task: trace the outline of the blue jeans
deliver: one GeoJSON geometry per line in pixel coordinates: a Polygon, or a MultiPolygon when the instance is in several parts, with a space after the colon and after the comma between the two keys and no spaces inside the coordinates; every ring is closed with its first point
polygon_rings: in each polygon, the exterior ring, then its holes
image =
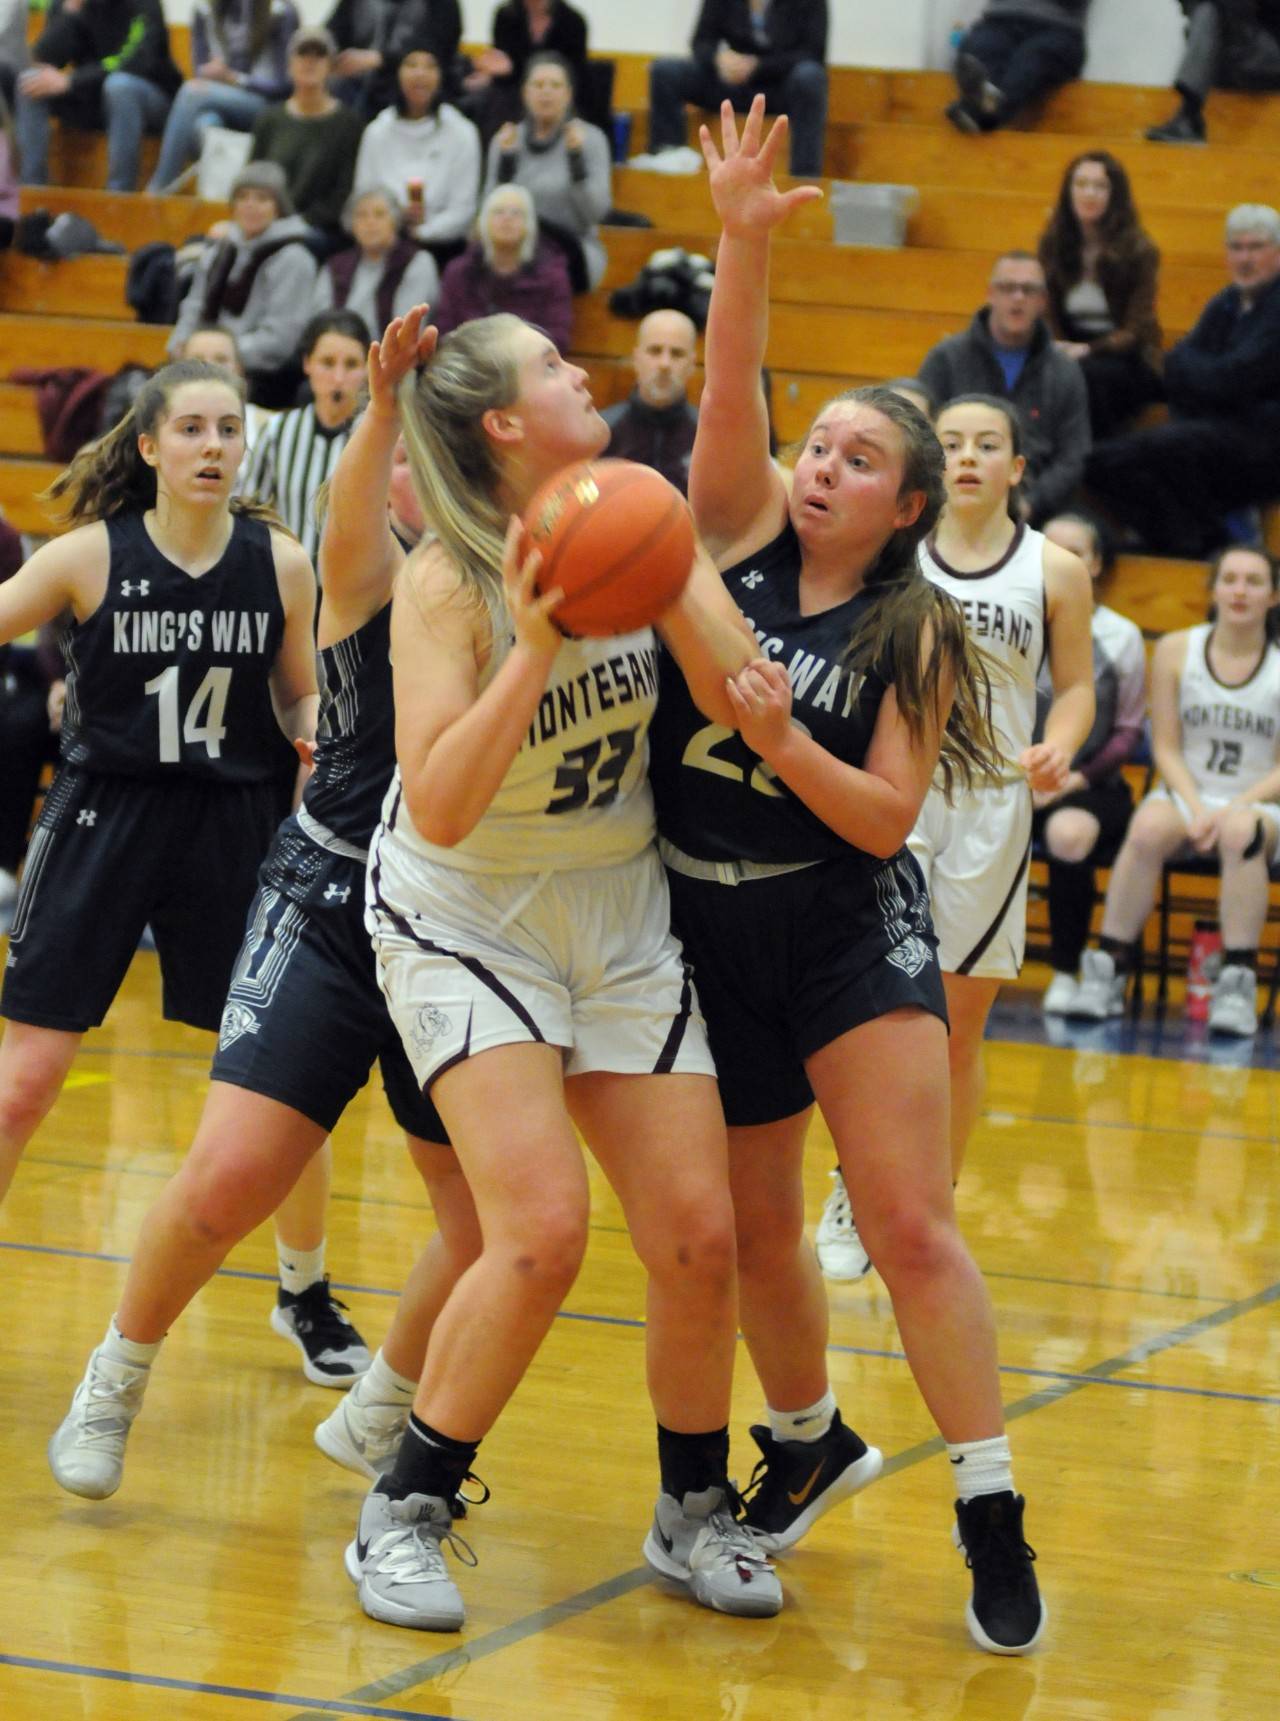
{"type": "Polygon", "coordinates": [[[206,129],[220,126],[239,131],[250,131],[258,115],[267,104],[265,96],[231,85],[192,78],[183,83],[174,100],[164,130],[158,163],[148,190],[157,193],[178,177],[199,154],[206,129]]]}
{"type": "MultiPolygon", "coordinates": [[[[133,74],[118,72],[107,75],[103,88],[101,125],[108,137],[108,191],[135,191],[143,130],[158,131],[168,109],[169,98],[160,87],[133,74]]],[[[14,119],[19,152],[21,181],[28,184],[48,184],[50,115],[65,116],[72,125],[84,125],[84,108],[66,107],[60,99],[27,98],[19,90],[14,119]]]]}
{"type": "Polygon", "coordinates": [[[753,80],[737,85],[725,85],[713,67],[693,59],[658,59],[650,66],[650,149],[654,151],[686,144],[685,104],[716,112],[727,98],[737,111],[746,111],[756,93],[763,92],[769,113],[787,113],[790,124],[790,172],[795,177],[813,178],[822,176],[827,104],[827,78],[824,65],[810,61],[798,62],[782,80],[763,85],[753,80]]]}

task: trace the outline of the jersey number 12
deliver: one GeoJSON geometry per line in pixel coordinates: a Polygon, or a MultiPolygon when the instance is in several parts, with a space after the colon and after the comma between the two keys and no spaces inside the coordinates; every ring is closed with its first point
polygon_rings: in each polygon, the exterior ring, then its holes
{"type": "Polygon", "coordinates": [[[182,743],[195,744],[203,742],[209,758],[221,758],[221,742],[226,734],[225,716],[232,672],[230,667],[210,667],[193,696],[179,730],[179,666],[172,665],[144,685],[144,692],[157,695],[159,723],[159,758],[162,763],[180,763],[182,743]]]}

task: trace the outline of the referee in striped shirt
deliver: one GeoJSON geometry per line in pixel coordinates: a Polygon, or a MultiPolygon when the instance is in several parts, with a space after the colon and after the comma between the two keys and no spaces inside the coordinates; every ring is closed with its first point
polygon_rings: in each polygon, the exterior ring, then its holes
{"type": "Polygon", "coordinates": [[[334,470],[353,429],[360,395],[364,386],[370,335],[363,318],[349,310],[326,311],[312,318],[301,336],[302,368],[311,386],[313,401],[280,414],[267,424],[252,454],[244,493],[274,507],[316,564],[321,530],[314,509],[315,496],[334,470]]]}

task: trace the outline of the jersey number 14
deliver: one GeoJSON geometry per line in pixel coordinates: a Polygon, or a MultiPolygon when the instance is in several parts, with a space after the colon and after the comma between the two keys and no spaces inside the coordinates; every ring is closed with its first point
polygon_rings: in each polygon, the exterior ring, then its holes
{"type": "Polygon", "coordinates": [[[159,724],[159,758],[162,763],[180,763],[182,756],[182,743],[194,745],[203,742],[209,758],[221,758],[221,742],[227,734],[225,716],[232,673],[231,667],[215,667],[208,670],[189,703],[180,727],[179,666],[172,665],[144,685],[144,692],[157,697],[159,724]]]}

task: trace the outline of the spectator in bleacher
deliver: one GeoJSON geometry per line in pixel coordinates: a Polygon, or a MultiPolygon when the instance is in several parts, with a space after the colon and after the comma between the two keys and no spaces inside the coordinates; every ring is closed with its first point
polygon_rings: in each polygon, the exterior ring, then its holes
{"type": "Polygon", "coordinates": [[[434,302],[432,319],[442,336],[465,322],[500,312],[511,312],[543,330],[563,353],[568,351],[572,314],[572,292],[564,251],[541,237],[532,199],[525,187],[512,184],[495,187],[482,202],[475,237],[465,252],[446,266],[438,300],[434,302]]]}
{"type": "Polygon", "coordinates": [[[575,293],[598,285],[608,261],[597,227],[611,205],[612,166],[610,144],[601,129],[577,117],[574,109],[571,71],[556,53],[539,53],[529,59],[522,88],[523,120],[503,125],[489,143],[485,194],[496,186],[515,182],[525,187],[532,197],[543,235],[564,248],[575,293]]]}
{"type": "Polygon", "coordinates": [[[477,213],[481,164],[480,140],[476,127],[445,99],[441,62],[426,37],[410,41],[395,67],[395,99],[368,124],[361,141],[355,172],[355,189],[392,188],[405,202],[405,230],[421,244],[447,247],[463,240],[477,213]]]}
{"type": "MultiPolygon", "coordinates": [[[[177,357],[184,359],[199,359],[209,363],[221,365],[247,386],[248,380],[235,337],[229,330],[212,325],[198,325],[186,338],[177,357]]],[[[262,432],[276,414],[251,402],[246,402],[244,412],[245,455],[233,486],[233,495],[243,495],[249,466],[262,432]]]]}
{"type": "Polygon", "coordinates": [[[956,58],[955,75],[960,97],[945,108],[946,116],[958,130],[970,134],[994,130],[1011,122],[1027,107],[1078,76],[1086,60],[1085,17],[1090,0],[990,0],[983,12],[963,37],[956,58]]]}
{"type": "Polygon", "coordinates": [[[108,159],[107,190],[132,192],[137,187],[143,134],[161,130],[182,77],[170,54],[167,24],[157,0],[57,0],[32,50],[32,64],[18,76],[15,121],[23,183],[48,183],[50,116],[73,128],[106,131],[108,159]]]}
{"type": "Polygon", "coordinates": [[[269,406],[289,405],[292,392],[289,375],[308,314],[317,265],[307,245],[308,225],[293,211],[281,168],[274,162],[255,162],[241,170],[232,186],[230,228],[206,242],[168,344],[169,357],[179,356],[190,333],[199,325],[214,325],[232,332],[256,399],[269,406]]]}
{"type": "Polygon", "coordinates": [[[27,35],[30,10],[28,0],[0,0],[0,94],[11,112],[15,101],[17,75],[28,64],[29,56],[27,35]]]}
{"type": "MultiPolygon", "coordinates": [[[[1094,726],[1073,760],[1066,780],[1058,791],[1035,793],[1032,832],[1047,853],[1047,901],[1053,976],[1041,1003],[1046,1014],[1069,1014],[1077,988],[1076,974],[1088,936],[1095,895],[1095,867],[1115,858],[1132,813],[1132,795],[1121,770],[1142,740],[1146,706],[1146,656],[1141,631],[1135,623],[1095,599],[1098,582],[1108,573],[1113,559],[1099,522],[1085,513],[1071,512],[1053,517],[1044,527],[1045,537],[1081,558],[1093,581],[1095,597],[1091,624],[1095,702],[1094,726]]],[[[1037,687],[1037,741],[1051,691],[1043,672],[1037,687]]]]}
{"type": "Polygon", "coordinates": [[[0,92],[0,249],[6,248],[12,243],[16,223],[20,213],[20,197],[16,143],[9,107],[4,95],[0,92]]]}
{"type": "Polygon", "coordinates": [[[1246,1037],[1256,1032],[1256,959],[1268,905],[1269,869],[1280,834],[1280,650],[1275,639],[1278,566],[1264,550],[1237,546],[1217,555],[1210,573],[1211,605],[1207,624],[1164,635],[1155,650],[1151,681],[1152,746],[1161,781],[1135,813],[1108,884],[1099,947],[1083,953],[1081,976],[1068,1013],[1099,1021],[1123,1014],[1126,986],[1166,861],[1180,856],[1214,857],[1220,865],[1219,909],[1224,961],[1212,989],[1208,1022],[1211,1031],[1246,1037]]]}
{"type": "Polygon", "coordinates": [[[1085,470],[1089,489],[1143,546],[1155,553],[1202,558],[1226,537],[1252,534],[1253,524],[1228,517],[1280,498],[1280,215],[1268,205],[1240,205],[1231,211],[1226,222],[1226,262],[1232,283],[1209,301],[1193,329],[1166,353],[1164,379],[1171,414],[1168,422],[1107,439],[1094,448],[1085,470]]]}
{"type": "Polygon", "coordinates": [[[248,473],[244,493],[276,509],[316,566],[320,535],[315,503],[318,492],[331,476],[355,426],[357,409],[364,384],[370,337],[366,324],[350,310],[330,310],[313,317],[307,324],[300,343],[301,368],[311,388],[312,400],[276,416],[260,436],[248,473]]]}
{"type": "Polygon", "coordinates": [[[1088,398],[1079,363],[1058,351],[1044,317],[1046,301],[1045,273],[1037,257],[1016,249],[996,257],[985,303],[965,332],[943,339],[927,353],[919,368],[919,378],[940,407],[957,394],[984,393],[1007,397],[1018,410],[1026,460],[1025,475],[1018,489],[1018,504],[1030,525],[1036,526],[1065,507],[1081,479],[1090,445],[1088,398]]]}
{"type": "Polygon", "coordinates": [[[354,311],[378,339],[393,317],[401,317],[419,303],[433,306],[433,321],[438,321],[439,272],[431,254],[400,233],[404,206],[388,188],[374,187],[350,194],[343,216],[343,225],[357,243],[331,256],[318,272],[312,298],[313,314],[335,308],[354,311]]]}
{"type": "Polygon", "coordinates": [[[367,120],[397,100],[396,67],[412,43],[427,44],[441,68],[446,92],[452,98],[455,86],[453,74],[462,34],[462,17],[458,0],[340,0],[326,22],[338,46],[335,93],[354,106],[367,120]]]}
{"type": "Polygon", "coordinates": [[[1161,331],[1155,310],[1160,253],[1141,225],[1134,208],[1128,175],[1121,163],[1106,151],[1092,150],[1076,157],[1066,169],[1053,215],[1040,239],[1039,253],[1047,284],[1046,319],[1062,353],[1079,362],[1088,393],[1092,434],[1095,441],[1115,432],[1142,407],[1161,397],[1161,331]]]}
{"type": "Polygon", "coordinates": [[[764,94],[767,112],[788,114],[790,125],[790,173],[811,179],[823,173],[827,95],[826,57],[828,22],[827,0],[703,0],[689,58],[655,59],[650,68],[650,149],[653,153],[686,145],[686,104],[715,112],[728,99],[737,111],[747,111],[756,93],[764,94]]]}
{"type": "Polygon", "coordinates": [[[1212,87],[1241,90],[1274,90],[1280,87],[1280,0],[1179,0],[1187,17],[1185,49],[1173,83],[1181,105],[1169,120],[1146,130],[1147,139],[1158,142],[1199,143],[1207,140],[1203,106],[1212,87]]]}
{"type": "Polygon", "coordinates": [[[208,0],[208,4],[197,4],[192,19],[192,52],[195,76],[182,82],[165,125],[157,167],[148,188],[153,193],[163,192],[186,174],[189,165],[200,156],[205,131],[216,126],[247,133],[267,104],[284,100],[290,92],[286,47],[299,26],[298,14],[289,0],[208,0]]]}
{"type": "Polygon", "coordinates": [[[697,330],[691,319],[680,311],[660,310],[649,313],[640,324],[632,359],[636,383],[627,400],[607,409],[603,415],[612,432],[608,450],[610,457],[637,461],[656,469],[683,494],[687,494],[689,466],[698,423],[698,412],[687,395],[697,356],[697,330]]]}
{"type": "Polygon", "coordinates": [[[473,68],[465,80],[467,110],[475,115],[486,140],[504,123],[519,120],[522,111],[521,90],[526,65],[534,52],[557,52],[570,68],[574,89],[575,106],[581,109],[586,92],[588,49],[588,25],[584,15],[564,0],[508,0],[495,9],[491,26],[491,44],[475,57],[473,68]]]}
{"type": "Polygon", "coordinates": [[[341,215],[352,185],[356,155],[365,124],[355,111],[330,94],[327,85],[336,52],[331,35],[322,27],[304,26],[295,33],[289,44],[288,68],[293,90],[283,103],[270,105],[259,114],[253,125],[250,159],[275,161],[283,168],[293,205],[317,234],[314,248],[322,258],[345,244],[341,215]]]}

